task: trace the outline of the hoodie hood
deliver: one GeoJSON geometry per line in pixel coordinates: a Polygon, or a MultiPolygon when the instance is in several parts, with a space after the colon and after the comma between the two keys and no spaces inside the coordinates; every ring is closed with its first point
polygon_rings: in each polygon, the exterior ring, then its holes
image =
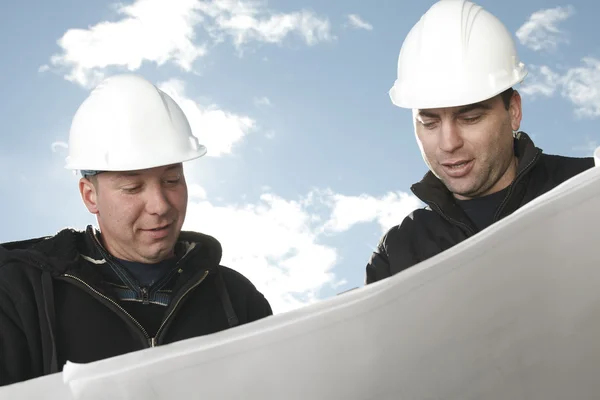
{"type": "Polygon", "coordinates": [[[81,240],[81,233],[72,229],[65,229],[52,236],[48,236],[0,244],[0,265],[13,261],[20,261],[52,273],[52,275],[60,275],[76,263],[79,258],[78,248],[78,244],[81,240]]]}

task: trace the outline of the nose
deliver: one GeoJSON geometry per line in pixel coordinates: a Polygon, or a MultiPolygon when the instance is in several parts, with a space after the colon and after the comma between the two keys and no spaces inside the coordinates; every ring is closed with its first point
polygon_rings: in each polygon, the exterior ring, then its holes
{"type": "Polygon", "coordinates": [[[440,133],[439,148],[445,152],[451,153],[463,146],[463,141],[459,129],[454,121],[445,121],[442,125],[440,133]]]}
{"type": "Polygon", "coordinates": [[[146,208],[147,212],[151,214],[162,216],[168,213],[172,207],[167,196],[164,188],[158,185],[151,188],[147,191],[146,208]]]}

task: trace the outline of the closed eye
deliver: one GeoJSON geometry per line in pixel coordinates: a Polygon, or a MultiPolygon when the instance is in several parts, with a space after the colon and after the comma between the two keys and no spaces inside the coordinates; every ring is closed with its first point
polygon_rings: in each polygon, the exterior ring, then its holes
{"type": "Polygon", "coordinates": [[[166,179],[165,182],[170,185],[174,185],[180,183],[181,181],[181,177],[177,177],[177,178],[166,179]]]}
{"type": "Polygon", "coordinates": [[[479,115],[476,115],[478,116],[466,116],[461,118],[463,121],[470,124],[478,122],[481,118],[483,116],[479,115]]]}
{"type": "Polygon", "coordinates": [[[421,124],[424,128],[429,129],[434,129],[437,124],[437,122],[436,121],[432,121],[430,122],[421,122],[421,124]]]}
{"type": "Polygon", "coordinates": [[[138,185],[138,186],[123,187],[121,190],[128,194],[132,194],[138,192],[141,188],[142,187],[138,185]]]}

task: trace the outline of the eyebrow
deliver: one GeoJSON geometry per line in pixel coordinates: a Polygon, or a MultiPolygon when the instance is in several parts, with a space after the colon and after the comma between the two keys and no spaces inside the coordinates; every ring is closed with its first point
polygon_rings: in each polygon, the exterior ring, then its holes
{"type": "MultiPolygon", "coordinates": [[[[492,108],[491,104],[484,102],[478,102],[480,103],[475,103],[465,106],[461,108],[457,111],[452,114],[456,116],[461,114],[464,114],[471,111],[480,109],[483,110],[489,110],[492,108]]],[[[438,113],[425,110],[419,110],[418,115],[422,117],[435,118],[439,117],[438,113]]]]}

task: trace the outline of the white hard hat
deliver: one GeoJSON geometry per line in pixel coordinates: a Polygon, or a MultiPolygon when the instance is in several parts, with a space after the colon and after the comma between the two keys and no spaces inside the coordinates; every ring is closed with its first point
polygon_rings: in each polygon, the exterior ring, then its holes
{"type": "Polygon", "coordinates": [[[450,107],[471,104],[491,98],[523,80],[527,74],[525,66],[519,59],[513,37],[500,20],[477,4],[463,0],[441,0],[434,4],[420,19],[411,30],[403,42],[398,61],[397,79],[389,93],[393,104],[400,107],[416,109],[450,107]]]}
{"type": "Polygon", "coordinates": [[[206,154],[206,147],[200,144],[192,132],[188,121],[182,110],[172,98],[143,78],[131,73],[109,77],[96,87],[84,101],[76,112],[71,125],[69,141],[69,154],[66,160],[66,168],[75,170],[120,171],[136,170],[174,164],[198,158],[206,154]]]}

